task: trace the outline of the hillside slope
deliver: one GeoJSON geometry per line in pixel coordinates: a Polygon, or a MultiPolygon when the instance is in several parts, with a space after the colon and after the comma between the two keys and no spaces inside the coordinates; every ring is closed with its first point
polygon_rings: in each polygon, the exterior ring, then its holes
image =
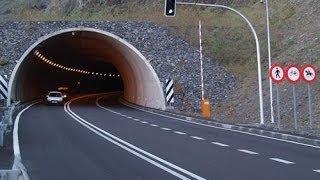
{"type": "MultiPolygon", "coordinates": [[[[29,21],[38,20],[106,20],[115,21],[120,20],[151,21],[163,26],[169,27],[172,32],[182,37],[194,46],[198,47],[197,23],[200,18],[203,22],[204,32],[204,47],[206,56],[210,56],[228,68],[237,78],[237,86],[232,95],[219,102],[213,102],[213,115],[216,119],[232,123],[247,123],[251,124],[259,122],[257,84],[257,73],[254,40],[246,24],[238,17],[232,13],[211,8],[199,8],[183,6],[178,6],[176,18],[164,18],[163,13],[163,0],[141,0],[137,1],[111,0],[107,1],[95,0],[29,0],[25,1],[17,0],[12,1],[6,0],[1,0],[0,13],[1,19],[8,20],[25,20],[29,21]]],[[[272,53],[273,61],[287,64],[292,63],[312,63],[320,66],[320,2],[316,0],[270,0],[272,42],[272,53]]],[[[197,2],[224,4],[235,7],[248,16],[257,30],[260,41],[263,64],[263,85],[266,121],[270,120],[269,97],[269,83],[267,75],[268,68],[267,57],[265,13],[264,5],[258,0],[205,0],[197,2]]],[[[312,102],[314,129],[310,130],[308,126],[308,101],[306,84],[297,85],[299,133],[319,133],[320,125],[320,85],[317,83],[312,85],[312,102]]],[[[286,83],[279,87],[281,107],[281,121],[283,125],[282,130],[293,130],[292,86],[286,83]]]]}

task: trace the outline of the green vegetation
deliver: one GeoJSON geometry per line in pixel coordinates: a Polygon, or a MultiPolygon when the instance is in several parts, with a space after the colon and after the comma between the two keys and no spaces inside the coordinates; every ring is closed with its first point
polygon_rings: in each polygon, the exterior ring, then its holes
{"type": "Polygon", "coordinates": [[[6,59],[0,58],[0,66],[4,66],[8,64],[8,61],[4,60],[6,59]]]}
{"type": "MultiPolygon", "coordinates": [[[[257,77],[252,75],[257,69],[255,42],[249,28],[241,18],[233,13],[225,10],[210,8],[185,6],[179,5],[175,18],[166,18],[163,14],[164,0],[107,0],[48,0],[49,4],[44,8],[38,4],[41,0],[12,0],[10,14],[2,15],[5,20],[48,21],[62,20],[119,21],[149,21],[168,28],[171,33],[181,37],[197,49],[199,45],[198,34],[198,22],[201,18],[203,29],[203,42],[204,54],[226,66],[237,78],[237,86],[234,91],[228,98],[225,103],[218,104],[215,110],[217,119],[221,115],[227,115],[231,120],[235,117],[244,121],[257,118],[256,113],[258,109],[257,98],[257,77]]],[[[319,15],[320,3],[316,0],[305,0],[301,1],[287,0],[269,1],[270,7],[271,42],[273,62],[282,63],[299,63],[303,61],[314,61],[316,65],[320,65],[320,59],[319,44],[320,40],[319,25],[319,15]]],[[[228,5],[234,7],[249,18],[257,32],[260,42],[264,91],[268,92],[268,86],[267,76],[268,66],[265,6],[258,0],[254,1],[244,0],[217,0],[217,4],[228,5]]],[[[284,98],[291,97],[290,91],[282,91],[283,102],[290,101],[284,98]]],[[[318,107],[315,111],[315,118],[320,118],[320,111],[318,107]]],[[[320,102],[320,96],[316,94],[314,102],[320,102]]],[[[184,90],[180,84],[175,88],[179,91],[184,90]]],[[[320,85],[317,85],[317,93],[320,90],[320,85]]],[[[33,27],[28,27],[31,34],[33,27]]]]}
{"type": "MultiPolygon", "coordinates": [[[[244,65],[248,65],[256,55],[255,50],[255,42],[249,29],[245,22],[236,14],[219,9],[179,6],[176,18],[166,18],[163,14],[163,0],[159,1],[151,1],[147,3],[142,1],[128,1],[124,3],[121,1],[80,1],[86,5],[82,6],[76,3],[70,4],[71,1],[61,1],[60,4],[52,0],[48,7],[41,9],[38,0],[32,0],[30,1],[18,1],[19,5],[14,8],[10,18],[18,20],[47,20],[51,21],[56,20],[87,20],[91,21],[98,20],[106,20],[111,21],[124,20],[149,21],[157,23],[164,26],[168,26],[172,32],[182,37],[197,48],[198,44],[198,31],[197,27],[199,18],[203,21],[204,33],[204,48],[205,54],[212,57],[219,62],[228,66],[233,64],[244,65]]],[[[255,24],[257,30],[260,37],[262,53],[266,55],[265,49],[266,45],[265,32],[264,6],[259,3],[239,3],[233,4],[242,12],[248,16],[251,21],[255,24]]],[[[281,6],[275,15],[278,23],[291,17],[295,14],[294,6],[281,6]]],[[[225,3],[231,3],[226,1],[225,3]]]]}

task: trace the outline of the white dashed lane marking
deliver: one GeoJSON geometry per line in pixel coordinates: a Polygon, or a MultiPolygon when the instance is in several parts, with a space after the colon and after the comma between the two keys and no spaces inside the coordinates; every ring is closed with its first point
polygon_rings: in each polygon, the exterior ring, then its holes
{"type": "Polygon", "coordinates": [[[229,147],[229,145],[217,142],[210,142],[213,144],[224,147],[229,147]]]}
{"type": "Polygon", "coordinates": [[[155,124],[150,124],[150,126],[157,127],[159,126],[155,124]]]}
{"type": "Polygon", "coordinates": [[[174,133],[181,135],[186,135],[186,133],[178,131],[174,131],[174,133]]]}
{"type": "Polygon", "coordinates": [[[278,158],[270,158],[270,160],[271,160],[282,163],[287,164],[296,164],[293,162],[289,161],[278,158]]]}
{"type": "Polygon", "coordinates": [[[253,155],[257,155],[260,153],[258,153],[244,149],[237,149],[237,151],[249,154],[253,155]]]}
{"type": "Polygon", "coordinates": [[[168,128],[161,128],[163,130],[165,130],[168,131],[172,129],[168,128]]]}
{"type": "Polygon", "coordinates": [[[320,173],[320,169],[316,170],[316,169],[312,171],[319,173],[320,173]]]}
{"type": "Polygon", "coordinates": [[[145,121],[141,121],[141,123],[146,124],[147,124],[149,123],[145,121]]]}
{"type": "Polygon", "coordinates": [[[206,140],[204,138],[196,136],[190,136],[191,138],[199,140],[206,140]]]}
{"type": "Polygon", "coordinates": [[[137,121],[141,121],[139,119],[133,118],[133,120],[137,121]]]}

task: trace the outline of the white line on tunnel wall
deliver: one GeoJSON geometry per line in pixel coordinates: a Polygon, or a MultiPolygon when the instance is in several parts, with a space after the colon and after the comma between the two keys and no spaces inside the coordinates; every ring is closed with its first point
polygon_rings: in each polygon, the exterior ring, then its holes
{"type": "MultiPolygon", "coordinates": [[[[122,46],[120,54],[125,54],[131,57],[123,58],[131,68],[137,68],[132,72],[139,72],[143,71],[143,73],[135,73],[132,75],[141,80],[146,78],[142,77],[147,75],[149,80],[147,81],[143,81],[139,84],[143,86],[144,90],[150,91],[149,95],[150,95],[149,99],[146,103],[151,107],[165,110],[166,106],[166,102],[160,80],[156,72],[148,59],[135,47],[128,41],[115,34],[101,29],[86,27],[74,27],[72,28],[67,28],[52,32],[48,34],[42,35],[30,46],[25,50],[12,71],[9,83],[8,84],[8,96],[12,98],[7,98],[7,105],[11,105],[12,102],[11,99],[16,100],[15,94],[17,84],[16,81],[20,73],[19,73],[24,66],[25,62],[28,58],[39,46],[39,45],[44,44],[49,40],[55,37],[75,32],[82,32],[91,33],[103,37],[103,39],[111,40],[112,43],[117,44],[122,46]],[[151,101],[151,99],[156,99],[156,101],[151,101]],[[135,67],[132,63],[136,63],[135,67]]],[[[135,102],[140,103],[132,98],[132,96],[128,98],[135,102]]]]}

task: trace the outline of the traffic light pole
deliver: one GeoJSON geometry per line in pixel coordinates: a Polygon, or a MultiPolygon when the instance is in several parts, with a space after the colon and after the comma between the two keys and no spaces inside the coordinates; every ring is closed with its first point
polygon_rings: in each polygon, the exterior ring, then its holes
{"type": "Polygon", "coordinates": [[[194,5],[198,6],[215,7],[227,9],[234,12],[243,18],[249,26],[252,32],[255,39],[256,45],[256,51],[258,70],[258,77],[259,91],[259,95],[260,113],[260,124],[263,125],[264,125],[264,114],[263,101],[262,84],[261,65],[260,46],[260,45],[257,34],[253,26],[250,22],[243,14],[236,10],[230,7],[222,5],[212,4],[195,3],[181,2],[176,2],[176,4],[183,5],[194,5]]]}

